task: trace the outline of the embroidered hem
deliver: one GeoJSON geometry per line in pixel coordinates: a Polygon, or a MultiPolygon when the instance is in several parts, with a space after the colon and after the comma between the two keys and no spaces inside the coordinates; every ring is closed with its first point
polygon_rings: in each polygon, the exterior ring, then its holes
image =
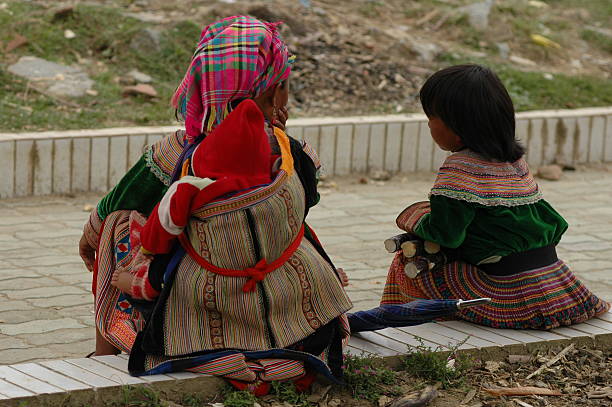
{"type": "Polygon", "coordinates": [[[424,218],[427,215],[431,212],[430,203],[425,201],[423,202],[418,202],[411,205],[402,211],[398,216],[396,220],[396,223],[399,228],[407,232],[412,233],[418,226],[424,218]]]}
{"type": "Polygon", "coordinates": [[[169,186],[171,183],[171,178],[169,174],[167,174],[158,166],[153,157],[153,146],[147,146],[145,152],[145,158],[146,166],[151,169],[151,171],[164,185],[169,186]]]}
{"type": "Polygon", "coordinates": [[[480,204],[486,206],[499,206],[512,207],[533,204],[543,199],[541,192],[539,191],[534,195],[528,197],[516,198],[508,198],[500,197],[484,198],[467,192],[451,190],[432,190],[429,194],[429,199],[432,196],[443,196],[452,199],[465,201],[467,202],[480,204]]]}

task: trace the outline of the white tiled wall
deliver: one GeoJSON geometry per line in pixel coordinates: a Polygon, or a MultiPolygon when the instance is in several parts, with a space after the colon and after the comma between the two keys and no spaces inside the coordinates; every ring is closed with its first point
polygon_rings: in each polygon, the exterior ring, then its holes
{"type": "MultiPolygon", "coordinates": [[[[0,134],[0,198],[93,191],[108,191],[140,157],[145,146],[176,130],[179,126],[166,126],[34,133],[0,134]]],[[[289,120],[288,131],[293,137],[307,140],[318,152],[327,175],[343,175],[384,170],[391,172],[435,171],[447,155],[433,144],[424,115],[415,114],[368,117],[320,118],[289,120]]],[[[527,148],[527,159],[530,165],[535,167],[561,159],[565,163],[612,162],[612,107],[569,110],[524,112],[517,114],[517,136],[527,148]]]]}

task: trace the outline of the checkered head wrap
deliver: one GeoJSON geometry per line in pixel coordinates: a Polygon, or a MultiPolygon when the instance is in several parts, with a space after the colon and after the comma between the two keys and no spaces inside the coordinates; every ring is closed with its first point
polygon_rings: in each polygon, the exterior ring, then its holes
{"type": "Polygon", "coordinates": [[[281,23],[267,23],[248,16],[236,16],[223,19],[208,26],[204,29],[188,70],[172,99],[172,104],[177,110],[178,115],[184,120],[188,139],[192,141],[203,133],[208,133],[230,113],[233,107],[231,102],[237,99],[256,97],[274,85],[288,78],[294,58],[289,52],[287,47],[280,37],[277,27],[281,23]]]}

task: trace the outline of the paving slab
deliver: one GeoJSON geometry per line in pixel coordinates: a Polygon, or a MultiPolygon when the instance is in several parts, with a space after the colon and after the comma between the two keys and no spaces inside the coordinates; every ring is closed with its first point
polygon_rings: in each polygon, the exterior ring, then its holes
{"type": "MultiPolygon", "coordinates": [[[[89,214],[83,209],[88,205],[95,205],[101,194],[83,194],[74,196],[55,196],[0,200],[0,365],[55,359],[79,358],[93,350],[93,305],[90,291],[91,275],[80,262],[77,247],[82,226],[89,214]]],[[[367,309],[378,305],[392,256],[384,250],[383,239],[400,232],[395,225],[395,218],[401,210],[416,200],[425,200],[434,178],[432,173],[393,176],[390,181],[361,184],[357,177],[333,178],[335,188],[321,188],[321,202],[309,213],[308,222],[315,230],[336,265],[344,268],[351,280],[347,290],[353,300],[356,310],[367,309]]],[[[601,166],[596,168],[582,168],[575,172],[566,172],[560,181],[539,181],[545,197],[568,221],[570,227],[558,248],[559,254],[594,293],[608,300],[612,300],[612,280],[609,269],[612,257],[612,167],[601,166]]],[[[383,349],[382,353],[393,354],[399,350],[396,341],[417,336],[422,331],[426,342],[446,346],[453,330],[474,335],[463,347],[481,346],[494,339],[497,344],[528,343],[536,341],[561,340],[584,335],[595,337],[608,328],[612,318],[607,315],[598,322],[548,332],[534,331],[515,331],[514,336],[499,330],[473,326],[473,331],[467,332],[468,325],[459,328],[453,323],[445,323],[430,329],[420,328],[401,330],[390,329],[372,336],[381,340],[374,344],[361,337],[351,340],[352,349],[368,352],[383,349]]],[[[12,389],[6,379],[0,386],[12,389]]],[[[72,369],[61,363],[61,368],[72,369]]]]}

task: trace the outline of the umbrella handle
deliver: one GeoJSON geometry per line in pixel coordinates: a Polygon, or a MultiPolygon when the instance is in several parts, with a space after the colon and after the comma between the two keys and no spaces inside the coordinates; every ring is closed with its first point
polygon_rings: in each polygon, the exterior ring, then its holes
{"type": "Polygon", "coordinates": [[[491,298],[477,298],[479,299],[465,300],[459,299],[456,305],[458,310],[460,310],[468,308],[475,306],[482,305],[491,302],[491,298]]]}

